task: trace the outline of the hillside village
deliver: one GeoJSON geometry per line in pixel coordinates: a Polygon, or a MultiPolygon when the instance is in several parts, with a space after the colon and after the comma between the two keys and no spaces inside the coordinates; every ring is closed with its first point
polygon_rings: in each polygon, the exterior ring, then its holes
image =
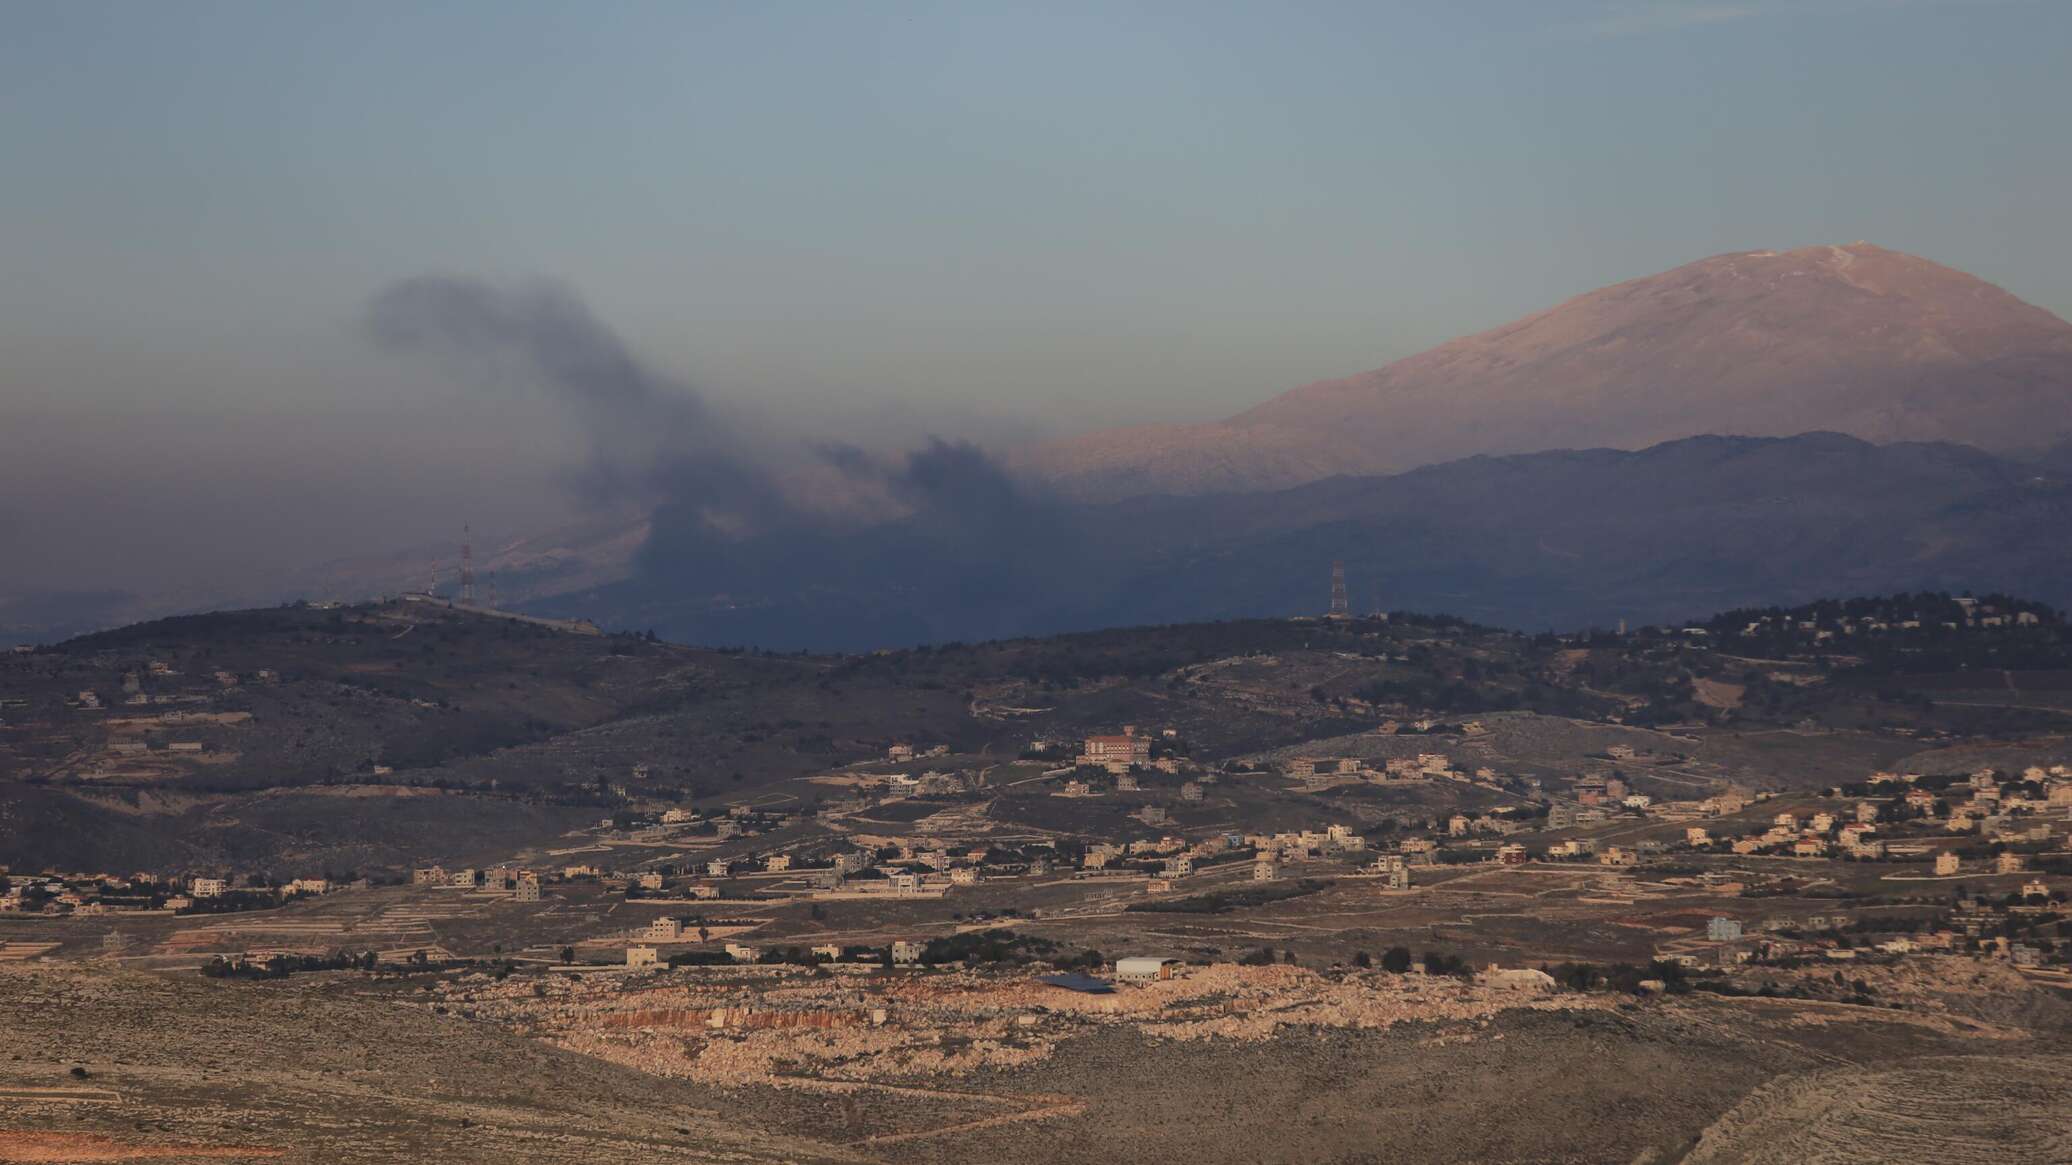
{"type": "Polygon", "coordinates": [[[212,661],[166,637],[15,654],[5,690],[16,795],[0,819],[14,845],[89,820],[109,830],[64,836],[78,854],[161,856],[133,862],[10,861],[0,876],[0,975],[63,968],[207,979],[246,993],[340,984],[367,1005],[478,1025],[730,1097],[859,1088],[882,1102],[913,1088],[944,1089],[936,1117],[867,1105],[856,1120],[949,1154],[979,1116],[951,1112],[974,1087],[1025,1121],[1069,1127],[1090,1093],[1032,1083],[1113,1040],[1210,1041],[1260,1056],[1286,1024],[1390,1040],[1415,1027],[1473,1043],[1556,1015],[1704,1025],[1725,1040],[1796,1038],[1803,1021],[1945,1041],[2051,1038],[2072,982],[2072,775],[2063,628],[2053,613],[2005,599],[1943,604],[1728,615],[1685,626],[1534,639],[1411,616],[1172,629],[829,660],[696,651],[636,640],[470,623],[465,611],[394,608],[272,612],[248,642],[217,637],[212,661]],[[423,746],[445,724],[481,735],[461,752],[423,746]],[[1971,682],[1996,657],[1999,690],[1971,682]],[[316,706],[347,691],[357,714],[316,706]]]}
{"type": "MultiPolygon", "coordinates": [[[[1146,835],[1128,840],[1045,838],[959,841],[912,831],[872,833],[871,811],[925,800],[931,820],[981,802],[986,790],[971,773],[930,769],[911,776],[896,766],[946,757],[943,748],[889,747],[884,764],[855,766],[836,775],[850,794],[810,818],[742,803],[709,812],[679,807],[624,810],[584,831],[597,844],[565,852],[643,855],[630,867],[587,861],[460,868],[431,865],[379,876],[385,883],[542,905],[578,885],[637,907],[683,907],[627,934],[629,962],[708,958],[718,929],[707,921],[717,911],[884,900],[953,904],[961,891],[1063,880],[1143,895],[1132,912],[1187,902],[1197,885],[1265,885],[1316,877],[1372,879],[1378,889],[1403,893],[1436,876],[1441,886],[1471,869],[1595,866],[1625,872],[1703,864],[1682,879],[1715,896],[1760,900],[1790,885],[1838,880],[1819,866],[1875,864],[1882,894],[1846,896],[1881,908],[1782,918],[1741,907],[1709,918],[1704,941],[1668,939],[1652,955],[1690,967],[1813,955],[1837,960],[1859,957],[1849,932],[1891,935],[1863,952],[1963,951],[2036,967],[2072,965],[2072,942],[2059,949],[2056,925],[2072,866],[2072,767],[1932,776],[1882,771],[1807,795],[1726,790],[1701,799],[1656,801],[1616,774],[1580,776],[1559,787],[1454,768],[1445,754],[1421,753],[1376,764],[1354,757],[1252,762],[1236,773],[1151,755],[1154,736],[1127,725],[1120,733],[1084,739],[1073,764],[1039,771],[1053,798],[1139,797],[1130,817],[1146,835]],[[1162,802],[1197,805],[1229,783],[1286,785],[1313,796],[1349,785],[1451,782],[1514,798],[1485,812],[1458,812],[1370,836],[1357,821],[1284,831],[1157,832],[1173,823],[1162,802]],[[1886,902],[1938,906],[1918,916],[1887,913],[1886,902]],[[1964,897],[1964,879],[1992,883],[1994,894],[1964,897]],[[1730,859],[1788,859],[1737,870],[1730,859]],[[1880,931],[1881,918],[1916,928],[1880,931]]],[[[310,898],[371,891],[374,878],[313,872],[277,882],[261,872],[220,869],[204,874],[8,873],[0,913],[64,920],[158,913],[187,918],[276,910],[310,898]]],[[[919,963],[924,940],[900,939],[881,949],[815,944],[814,962],[886,957],[897,963],[919,963]]],[[[722,953],[734,962],[782,961],[785,950],[727,941],[722,953]]],[[[233,962],[327,955],[322,948],[227,952],[233,962]]],[[[1630,747],[1612,746],[1607,762],[1643,761],[1630,747]]]]}

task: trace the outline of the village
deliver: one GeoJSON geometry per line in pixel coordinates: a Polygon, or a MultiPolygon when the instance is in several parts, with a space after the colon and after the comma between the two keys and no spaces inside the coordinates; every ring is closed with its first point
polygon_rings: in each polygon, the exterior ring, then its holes
{"type": "MultiPolygon", "coordinates": [[[[179,919],[159,948],[243,966],[332,955],[339,947],[285,941],[232,946],[313,904],[396,898],[494,908],[510,932],[485,932],[490,950],[431,942],[443,962],[518,960],[565,967],[796,963],[932,966],[931,942],[1009,924],[1112,941],[1109,918],[1249,914],[1351,886],[1380,914],[1465,897],[1497,876],[1537,877],[1550,886],[1619,886],[1605,904],[1629,909],[1649,897],[1701,897],[1714,909],[1684,926],[1663,926],[1648,949],[1627,942],[1603,954],[1698,969],[1810,959],[1853,961],[1945,952],[2062,976],[2072,956],[2058,925],[2072,868],[2072,770],[2059,766],[1946,775],[1882,772],[1816,792],[1722,790],[1694,800],[1653,800],[1615,774],[1586,774],[1558,784],[1454,768],[1447,756],[1427,751],[1381,763],[1307,755],[1211,768],[1153,749],[1178,737],[1128,728],[1080,741],[1067,764],[1049,765],[1042,741],[1029,747],[1033,790],[1064,800],[1138,799],[1114,810],[1112,833],[1004,832],[964,816],[1000,772],[933,768],[948,750],[893,744],[883,758],[827,776],[847,794],[807,816],[751,801],[710,809],[630,805],[553,849],[563,860],[373,872],[308,871],[292,878],[224,868],[201,873],[5,871],[0,916],[10,920],[0,958],[122,950],[152,958],[144,937],[130,945],[131,920],[179,919]],[[1172,815],[1237,785],[1277,787],[1303,798],[1347,784],[1419,783],[1482,787],[1506,803],[1373,828],[1350,820],[1275,831],[1183,828],[1172,815]],[[901,824],[872,816],[910,804],[930,811],[901,824]],[[874,924],[845,934],[831,919],[869,917],[874,924]],[[577,905],[607,929],[568,924],[577,905]],[[1826,904],[1791,914],[1770,908],[1777,901],[1826,904]],[[195,944],[195,923],[211,927],[221,942],[195,944]]],[[[1556,962],[1557,948],[1502,950],[1515,971],[1556,962]]],[[[1161,965],[1203,961],[1199,944],[1165,950],[1142,944],[1161,965]]],[[[1349,933],[1385,929],[1354,914],[1339,923],[1349,933]]],[[[1615,746],[1608,765],[1644,760],[1615,746]]],[[[396,945],[385,952],[397,963],[421,953],[396,945]]]]}
{"type": "MultiPolygon", "coordinates": [[[[1341,1042],[1431,1057],[1530,1047],[1542,1058],[1584,1054],[1572,1033],[1638,1025],[1725,1055],[1680,1070],[1764,1061],[1781,1040],[1818,1065],[1858,1048],[2027,1041],[2072,988],[2072,770],[2048,731],[1993,732],[1957,703],[1948,722],[1887,723],[1888,701],[1850,696],[1795,653],[1929,632],[1796,619],[1535,642],[1403,619],[1238,626],[1043,646],[1031,664],[941,654],[826,661],[748,656],[469,619],[467,612],[408,602],[368,609],[269,611],[270,637],[208,653],[155,641],[70,655],[28,654],[0,742],[30,762],[9,812],[89,813],[51,852],[136,855],[102,862],[12,861],[0,875],[0,976],[59,992],[211,989],[195,1008],[326,999],[368,1022],[428,1023],[495,1056],[508,1038],[698,1095],[728,1118],[937,1161],[990,1138],[1138,1127],[1097,1083],[1118,1066],[1216,1056],[1297,1069],[1341,1042]],[[1843,699],[1839,727],[1794,711],[1742,724],[1762,685],[1715,660],[1708,637],[1774,651],[1768,699],[1843,699]],[[1432,685],[1446,674],[1568,684],[1578,695],[1527,708],[1432,685]]],[[[1959,635],[2037,634],[2013,618],[1959,635]]],[[[1616,1064],[1648,1044],[1591,1047],[1616,1064]]],[[[82,1055],[90,1079],[122,1069],[82,1055]]],[[[51,839],[18,830],[17,853],[51,839]]]]}

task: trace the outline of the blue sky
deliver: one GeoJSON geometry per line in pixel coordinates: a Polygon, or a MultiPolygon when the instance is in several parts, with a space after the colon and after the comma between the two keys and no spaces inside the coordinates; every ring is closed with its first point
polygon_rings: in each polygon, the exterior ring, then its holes
{"type": "Polygon", "coordinates": [[[361,303],[387,281],[426,272],[566,279],[645,354],[723,398],[815,423],[929,427],[998,438],[1130,421],[1219,417],[1307,380],[1359,371],[1597,286],[1722,251],[1868,239],[1972,271],[2062,315],[2072,314],[2070,149],[2072,4],[2010,0],[1804,0],[1798,3],[784,3],[120,3],[8,0],[0,5],[0,408],[78,419],[74,435],[121,444],[135,415],[323,417],[419,417],[427,427],[468,416],[485,459],[511,466],[553,443],[546,413],[483,418],[459,390],[369,354],[350,328],[361,303]]]}

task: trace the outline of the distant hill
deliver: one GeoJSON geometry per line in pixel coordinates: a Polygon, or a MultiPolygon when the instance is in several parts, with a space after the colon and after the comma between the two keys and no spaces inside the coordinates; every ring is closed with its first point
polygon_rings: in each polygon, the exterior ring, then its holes
{"type": "MultiPolygon", "coordinates": [[[[436,582],[442,595],[457,597],[460,533],[451,541],[402,549],[391,553],[328,561],[290,571],[260,573],[219,584],[132,591],[81,590],[0,593],[0,643],[50,643],[99,630],[208,610],[270,606],[286,601],[355,601],[422,590],[436,582]]],[[[632,507],[598,513],[588,519],[517,537],[481,540],[474,548],[479,598],[507,606],[625,577],[648,532],[648,514],[632,507]]]]}
{"type": "MultiPolygon", "coordinates": [[[[1496,626],[1542,629],[1681,619],[1712,611],[1900,589],[2005,591],[2072,606],[2072,463],[2063,455],[2019,461],[1948,443],[1878,443],[1819,433],[1783,438],[1692,437],[1633,451],[1599,448],[1462,459],[1392,475],[1338,476],[1291,488],[1093,504],[1029,495],[951,522],[929,516],[849,529],[782,530],[635,555],[637,530],[588,542],[569,538],[561,561],[540,572],[527,611],[592,619],[609,630],[655,631],[677,642],[790,650],[856,650],[1170,622],[1315,613],[1324,606],[1330,562],[1346,562],[1354,607],[1446,611],[1496,626]]],[[[100,625],[120,621],[120,604],[96,612],[100,625]]],[[[482,711],[506,724],[511,710],[482,711]]]]}
{"type": "MultiPolygon", "coordinates": [[[[565,635],[427,603],[276,609],[163,620],[0,659],[0,869],[259,870],[285,876],[508,860],[519,849],[596,853],[568,835],[611,817],[754,802],[812,815],[857,793],[845,783],[811,779],[885,756],[890,743],[940,744],[948,753],[907,767],[979,772],[1012,762],[1035,740],[1068,742],[1124,724],[1158,725],[1161,740],[1206,763],[1369,732],[1383,719],[1453,723],[1487,714],[1528,713],[1553,719],[1520,727],[1534,765],[1569,766],[1540,750],[1579,721],[1634,726],[1698,723],[1765,733],[1810,719],[1845,730],[1945,732],[1994,741],[2061,728],[2072,698],[2072,635],[2057,616],[2025,600],[1987,595],[1972,613],[1937,595],[1825,603],[1757,639],[1739,634],[1762,610],[1720,616],[1711,637],[1655,628],[1555,639],[1403,612],[1388,620],[1261,619],[1171,624],[846,656],[704,651],[628,636],[565,635]],[[1917,629],[1858,636],[1841,619],[1926,616],[1917,629]],[[1695,677],[1750,690],[1745,700],[1699,691],[1695,677]],[[1963,694],[1930,710],[1920,700],[1953,688],[1963,694]],[[1817,683],[1750,678],[1777,668],[1817,683]],[[202,742],[202,752],[171,752],[174,739],[202,742]]],[[[1032,793],[1033,823],[1100,836],[1150,836],[1112,801],[1066,802],[1032,793]]],[[[1206,575],[1180,570],[1145,601],[1166,601],[1206,575]]],[[[887,810],[910,821],[955,803],[920,798],[887,810]]],[[[1305,586],[1323,579],[1293,552],[1283,566],[1305,586]]],[[[1770,765],[1726,744],[1728,763],[1770,765]]],[[[1256,826],[1283,810],[1254,802],[1256,826]]],[[[796,834],[736,843],[766,848],[796,834]]],[[[1406,807],[1424,817],[1446,801],[1406,807]]]]}
{"type": "Polygon", "coordinates": [[[1963,446],[1925,443],[1880,445],[1833,433],[1785,438],[1694,437],[1635,451],[1600,449],[1464,459],[1392,476],[1338,477],[1287,490],[1030,509],[1007,548],[948,532],[892,526],[814,545],[748,540],[697,566],[630,580],[547,603],[546,608],[693,642],[849,649],[1137,624],[1316,613],[1326,604],[1330,562],[1346,562],[1354,607],[1444,611],[1495,625],[1537,629],[1679,619],[1730,608],[1899,589],[2006,591],[2072,603],[2072,489],[2063,477],[1963,446]]]}
{"type": "Polygon", "coordinates": [[[1088,433],[1028,453],[1023,467],[1076,496],[1093,499],[1286,487],[1335,475],[1393,472],[1468,456],[1575,447],[1637,448],[1698,434],[1785,435],[1825,429],[1877,441],[1953,441],[1996,450],[2035,448],[2072,430],[2072,324],[1968,274],[1900,252],[1858,244],[1720,255],[1588,293],[1516,322],[1452,341],[1368,373],[1296,388],[1226,421],[1198,425],[1141,427],[1088,433]]]}
{"type": "Polygon", "coordinates": [[[2072,550],[2056,532],[2072,528],[2072,484],[1966,447],[1943,444],[1876,445],[1834,433],[1787,438],[1689,438],[1634,452],[1601,449],[1467,459],[1382,478],[1338,478],[1278,493],[1154,501],[1135,506],[1159,529],[1205,532],[1178,540],[1124,586],[1102,618],[1124,623],[1157,617],[1161,608],[1197,618],[1323,607],[1330,560],[1345,561],[1354,605],[1446,611],[1481,622],[1530,629],[1673,621],[1724,609],[1893,590],[2008,590],[2063,605],[2072,600],[2072,550]]]}

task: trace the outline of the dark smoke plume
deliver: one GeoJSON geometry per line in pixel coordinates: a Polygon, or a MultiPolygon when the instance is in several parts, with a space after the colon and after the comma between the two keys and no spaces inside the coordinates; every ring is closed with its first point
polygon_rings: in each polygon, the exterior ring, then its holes
{"type": "Polygon", "coordinates": [[[1073,581],[1071,509],[1025,489],[977,445],[929,437],[915,450],[887,459],[850,445],[799,446],[793,462],[754,453],[689,384],[649,368],[569,290],[549,282],[506,290],[473,279],[429,276],[397,282],[370,299],[364,331],[384,351],[432,358],[467,378],[501,389],[516,383],[544,389],[578,416],[593,443],[590,463],[573,481],[587,498],[637,501],[652,508],[649,538],[638,557],[635,578],[592,600],[617,604],[617,611],[585,610],[611,624],[658,627],[686,638],[795,646],[853,646],[924,640],[974,633],[1010,634],[1073,581]]]}
{"type": "Polygon", "coordinates": [[[393,284],[369,300],[363,321],[365,333],[384,351],[433,359],[458,375],[493,388],[541,388],[580,419],[592,442],[591,462],[571,476],[571,484],[592,501],[651,500],[694,485],[714,504],[739,505],[767,494],[771,488],[762,469],[741,459],[733,436],[691,385],[648,367],[566,287],[544,280],[508,290],[478,280],[446,276],[421,276],[393,284]]]}
{"type": "Polygon", "coordinates": [[[392,351],[420,353],[482,365],[485,371],[514,370],[532,375],[572,401],[610,411],[661,413],[687,421],[701,416],[703,404],[691,386],[650,371],[630,353],[622,340],[596,319],[578,296],[559,284],[541,281],[513,290],[502,290],[478,280],[447,276],[422,276],[394,283],[373,297],[366,308],[366,331],[379,345],[392,351]]]}

